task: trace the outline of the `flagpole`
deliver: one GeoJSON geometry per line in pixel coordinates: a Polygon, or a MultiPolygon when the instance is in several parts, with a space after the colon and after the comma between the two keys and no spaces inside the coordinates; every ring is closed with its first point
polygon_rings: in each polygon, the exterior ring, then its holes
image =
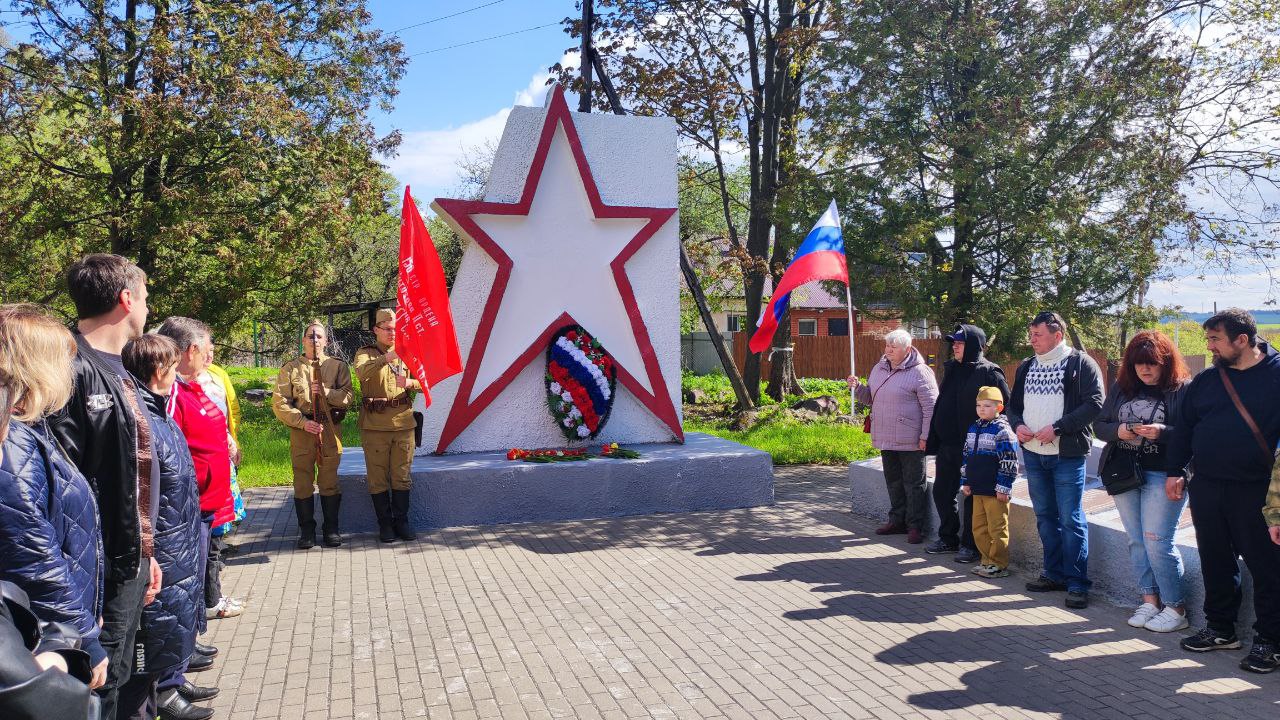
{"type": "MultiPolygon", "coordinates": [[[[855,359],[856,355],[855,348],[855,329],[850,290],[848,282],[846,282],[846,306],[848,314],[850,346],[850,375],[856,378],[856,366],[855,359]]],[[[855,414],[856,402],[856,394],[853,387],[850,387],[851,404],[850,411],[851,415],[855,414]]]]}

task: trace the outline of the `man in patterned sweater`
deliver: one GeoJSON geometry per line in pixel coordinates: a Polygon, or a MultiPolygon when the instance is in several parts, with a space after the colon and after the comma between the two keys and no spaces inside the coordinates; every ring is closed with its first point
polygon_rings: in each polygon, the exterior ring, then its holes
{"type": "Polygon", "coordinates": [[[1018,473],[1017,438],[1005,418],[1000,414],[1003,409],[1003,395],[1000,387],[984,386],[978,390],[976,401],[977,420],[970,426],[965,443],[961,471],[963,495],[973,498],[971,523],[975,544],[980,555],[980,564],[971,571],[981,577],[995,578],[1008,576],[1009,505],[1012,487],[1018,473]]]}
{"type": "Polygon", "coordinates": [[[1088,540],[1087,525],[1082,507],[1086,460],[1092,445],[1092,423],[1101,411],[1104,394],[1099,368],[1091,357],[1066,345],[1064,338],[1065,323],[1056,312],[1041,312],[1029,324],[1028,339],[1036,355],[1023,361],[1017,370],[1008,408],[1008,419],[1022,445],[1029,491],[1037,518],[1037,529],[1043,545],[1044,571],[1039,578],[1026,584],[1027,591],[1038,592],[1067,590],[1066,608],[1087,608],[1090,583],[1087,576],[1088,540]]]}

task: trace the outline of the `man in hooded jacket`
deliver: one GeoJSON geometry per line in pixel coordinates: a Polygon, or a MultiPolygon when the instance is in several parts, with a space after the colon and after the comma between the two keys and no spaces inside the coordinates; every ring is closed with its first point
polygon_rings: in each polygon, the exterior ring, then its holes
{"type": "Polygon", "coordinates": [[[939,517],[938,540],[924,548],[929,554],[956,553],[956,562],[972,563],[980,559],[975,547],[971,526],[972,498],[966,497],[963,502],[963,519],[957,511],[957,498],[961,484],[961,470],[964,443],[969,426],[976,421],[976,398],[980,387],[991,386],[998,388],[1007,404],[1010,392],[1003,370],[983,356],[988,341],[984,330],[974,325],[962,324],[946,339],[952,341],[952,359],[946,362],[944,375],[929,430],[927,453],[935,455],[935,476],[933,488],[933,498],[939,517]]]}

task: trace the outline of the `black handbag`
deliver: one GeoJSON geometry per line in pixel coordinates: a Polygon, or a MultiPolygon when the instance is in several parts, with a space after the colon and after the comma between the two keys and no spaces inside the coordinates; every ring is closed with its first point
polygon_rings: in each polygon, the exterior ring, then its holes
{"type": "Polygon", "coordinates": [[[1144,481],[1138,453],[1128,450],[1115,449],[1109,457],[1100,474],[1103,485],[1109,495],[1114,496],[1140,488],[1144,481]]]}
{"type": "MultiPolygon", "coordinates": [[[[1143,437],[1136,452],[1119,448],[1117,441],[1100,472],[1100,478],[1109,496],[1114,496],[1140,488],[1145,482],[1143,469],[1141,465],[1140,458],[1147,439],[1143,437]]],[[[1164,400],[1160,400],[1156,405],[1145,424],[1149,424],[1154,417],[1164,400]]]]}

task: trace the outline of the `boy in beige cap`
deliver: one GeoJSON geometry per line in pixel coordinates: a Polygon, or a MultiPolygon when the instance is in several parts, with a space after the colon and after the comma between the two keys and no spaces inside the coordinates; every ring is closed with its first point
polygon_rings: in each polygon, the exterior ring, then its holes
{"type": "Polygon", "coordinates": [[[1018,472],[1017,437],[1002,413],[1003,404],[1001,391],[992,385],[979,388],[976,400],[977,421],[970,426],[966,438],[961,472],[963,493],[973,498],[972,526],[976,546],[981,556],[980,563],[972,572],[983,577],[993,578],[1008,576],[1009,505],[1012,486],[1018,472]]]}

